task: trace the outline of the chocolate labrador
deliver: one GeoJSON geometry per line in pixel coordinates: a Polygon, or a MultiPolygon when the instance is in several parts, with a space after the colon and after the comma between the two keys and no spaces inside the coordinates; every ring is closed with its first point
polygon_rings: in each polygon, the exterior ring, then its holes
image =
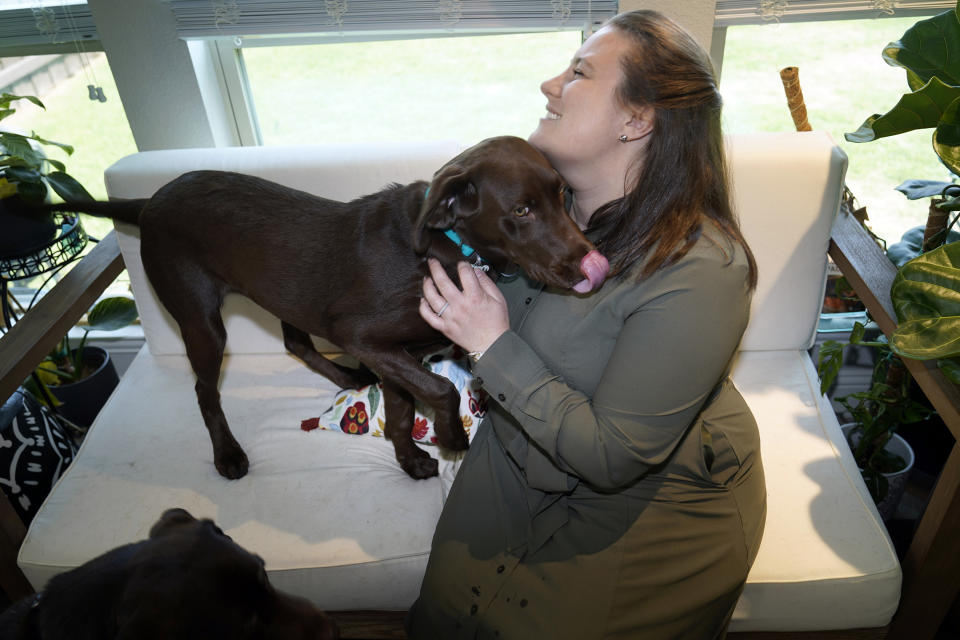
{"type": "Polygon", "coordinates": [[[221,407],[218,384],[225,339],[220,307],[227,292],[241,293],[280,318],[286,349],[342,388],[358,388],[381,378],[384,387],[385,435],[392,441],[401,467],[414,479],[437,475],[437,462],[413,443],[414,396],[435,409],[435,429],[440,445],[452,450],[466,449],[467,441],[458,414],[459,396],[451,382],[423,368],[419,359],[447,342],[417,314],[422,280],[428,273],[426,257],[436,257],[456,280],[456,262],[467,259],[500,273],[518,266],[535,280],[584,294],[600,285],[608,272],[608,264],[564,210],[563,182],[544,156],[519,137],[496,137],[481,142],[449,161],[427,182],[396,185],[347,203],[321,198],[249,175],[218,171],[193,171],[176,178],[145,200],[72,203],[61,208],[140,224],[143,267],[160,300],[179,326],[187,355],[198,380],[195,387],[201,412],[213,444],[215,467],[224,478],[240,478],[248,472],[248,459],[231,432],[221,407]],[[309,336],[325,337],[361,362],[359,370],[334,363],[316,351],[309,336]]]}
{"type": "Polygon", "coordinates": [[[148,539],[116,548],[70,571],[54,576],[40,593],[10,606],[0,617],[0,640],[208,640],[218,638],[237,640],[336,640],[340,635],[334,622],[308,601],[279,592],[270,585],[261,559],[238,546],[210,520],[198,520],[182,508],[167,510],[151,529],[148,539]]]}

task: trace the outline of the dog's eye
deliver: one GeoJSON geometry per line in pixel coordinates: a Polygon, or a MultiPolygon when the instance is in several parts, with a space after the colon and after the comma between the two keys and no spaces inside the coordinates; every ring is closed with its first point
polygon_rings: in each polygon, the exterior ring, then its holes
{"type": "Polygon", "coordinates": [[[530,207],[521,205],[516,207],[512,212],[518,217],[524,217],[530,213],[530,207]]]}

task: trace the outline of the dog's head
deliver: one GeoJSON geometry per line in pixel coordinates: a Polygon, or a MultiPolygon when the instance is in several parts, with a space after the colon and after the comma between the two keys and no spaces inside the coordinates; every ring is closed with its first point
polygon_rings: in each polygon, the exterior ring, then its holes
{"type": "Polygon", "coordinates": [[[335,623],[307,600],[288,595],[274,589],[268,579],[262,559],[239,546],[209,519],[197,519],[183,509],[169,509],[150,530],[150,539],[143,543],[131,559],[131,575],[124,589],[117,616],[120,626],[130,637],[149,638],[233,638],[239,640],[262,638],[269,640],[335,640],[340,636],[335,623]]]}
{"type": "Polygon", "coordinates": [[[518,265],[532,278],[550,285],[585,292],[597,288],[604,280],[609,268],[606,260],[587,239],[565,210],[563,181],[542,154],[521,138],[506,136],[488,139],[468,149],[447,163],[434,175],[415,226],[413,241],[414,249],[422,255],[430,244],[430,230],[453,230],[488,262],[501,272],[509,269],[511,263],[518,265]]]}

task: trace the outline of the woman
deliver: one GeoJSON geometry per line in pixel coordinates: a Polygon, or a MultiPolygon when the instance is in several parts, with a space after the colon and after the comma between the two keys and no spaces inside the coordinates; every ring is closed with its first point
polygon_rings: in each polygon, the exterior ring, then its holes
{"type": "Polygon", "coordinates": [[[617,15],[584,43],[565,72],[543,83],[548,112],[530,138],[571,187],[571,214],[611,264],[611,275],[600,289],[584,297],[545,288],[521,277],[500,287],[461,264],[459,288],[435,262],[424,285],[421,315],[475,358],[474,372],[494,400],[460,468],[439,521],[422,590],[407,619],[411,639],[722,638],[760,542],[765,514],[765,492],[756,422],[726,375],[747,321],[756,268],[730,208],[720,126],[721,103],[708,57],[689,35],[657,12],[638,11],[617,15]]]}

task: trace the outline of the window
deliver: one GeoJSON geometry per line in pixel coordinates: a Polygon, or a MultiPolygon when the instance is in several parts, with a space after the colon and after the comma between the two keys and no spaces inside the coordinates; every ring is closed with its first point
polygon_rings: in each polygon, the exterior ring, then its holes
{"type": "Polygon", "coordinates": [[[243,47],[243,58],[263,145],[357,141],[447,139],[469,144],[494,135],[529,136],[545,111],[545,99],[538,89],[541,82],[560,73],[582,41],[581,31],[557,31],[540,33],[357,42],[278,47],[243,47]]]}
{"type": "MultiPolygon", "coordinates": [[[[57,147],[47,146],[43,148],[47,156],[65,163],[67,173],[76,178],[96,199],[107,199],[102,173],[111,163],[137,150],[105,56],[101,53],[12,57],[0,58],[0,91],[22,95],[35,95],[45,104],[45,111],[23,100],[13,103],[18,112],[0,123],[4,129],[28,134],[34,131],[43,138],[72,145],[76,151],[69,156],[57,147]],[[106,101],[90,100],[89,84],[102,87],[106,101]]],[[[101,238],[114,228],[111,221],[84,215],[81,221],[87,234],[94,238],[101,238]]],[[[47,273],[36,278],[14,281],[11,288],[22,298],[51,275],[47,273]]],[[[128,280],[124,274],[115,286],[123,291],[128,280]]]]}
{"type": "Polygon", "coordinates": [[[778,71],[787,65],[798,68],[811,127],[827,131],[850,158],[846,181],[861,206],[866,206],[872,230],[889,243],[896,242],[907,229],[926,223],[928,200],[909,201],[893,188],[908,179],[950,180],[950,174],[939,162],[931,147],[932,130],[920,130],[867,143],[848,143],[842,134],[856,130],[870,114],[887,112],[908,89],[904,69],[888,66],[881,58],[882,47],[897,39],[919,19],[915,17],[792,23],[728,27],[720,84],[725,103],[726,132],[794,130],[778,71]]]}

